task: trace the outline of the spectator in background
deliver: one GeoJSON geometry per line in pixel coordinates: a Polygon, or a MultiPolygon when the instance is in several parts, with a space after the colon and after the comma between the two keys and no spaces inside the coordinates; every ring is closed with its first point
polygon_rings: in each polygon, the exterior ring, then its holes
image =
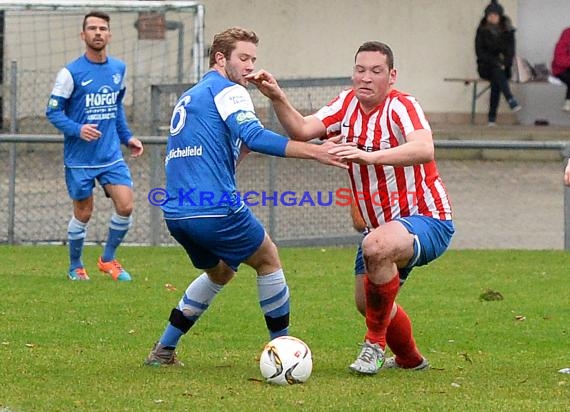
{"type": "Polygon", "coordinates": [[[562,109],[565,111],[570,112],[570,27],[567,27],[562,33],[555,47],[553,60],[552,61],[552,74],[565,83],[567,87],[566,92],[566,99],[562,109]]]}
{"type": "Polygon", "coordinates": [[[504,8],[494,0],[485,8],[485,14],[477,29],[475,45],[477,60],[477,69],[480,77],[490,82],[491,88],[488,118],[489,126],[494,126],[496,122],[499,103],[501,93],[503,94],[513,112],[518,111],[522,108],[514,97],[509,87],[515,50],[515,30],[509,17],[504,14],[504,8]]]}

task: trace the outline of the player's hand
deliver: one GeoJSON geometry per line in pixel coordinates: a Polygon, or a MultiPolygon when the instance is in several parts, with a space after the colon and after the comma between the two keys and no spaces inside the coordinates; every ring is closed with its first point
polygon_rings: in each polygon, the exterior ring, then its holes
{"type": "Polygon", "coordinates": [[[238,156],[238,160],[237,160],[236,164],[239,165],[251,151],[245,144],[242,144],[240,148],[240,152],[238,156]]]}
{"type": "Polygon", "coordinates": [[[92,141],[96,140],[101,137],[101,132],[97,129],[98,125],[96,124],[83,124],[80,130],[80,138],[89,142],[92,141]]]}
{"type": "Polygon", "coordinates": [[[250,82],[256,86],[262,94],[271,99],[280,98],[282,91],[273,75],[262,69],[258,71],[245,76],[246,80],[250,82]]]}
{"type": "Polygon", "coordinates": [[[336,136],[328,139],[322,144],[318,145],[317,156],[314,158],[321,163],[334,166],[339,167],[343,169],[348,169],[347,163],[337,155],[331,153],[332,148],[339,145],[337,144],[342,140],[343,136],[341,134],[336,136]]]}
{"type": "Polygon", "coordinates": [[[337,156],[343,161],[349,161],[360,164],[371,164],[371,159],[369,159],[371,154],[360,149],[356,146],[356,142],[350,142],[346,143],[341,143],[334,146],[329,149],[329,154],[337,156]]]}
{"type": "Polygon", "coordinates": [[[570,158],[565,169],[564,176],[564,183],[566,186],[570,186],[570,158]]]}
{"type": "Polygon", "coordinates": [[[135,158],[140,156],[144,153],[144,148],[142,143],[138,138],[132,137],[131,137],[128,142],[128,146],[131,152],[131,157],[135,158]]]}
{"type": "Polygon", "coordinates": [[[261,69],[256,72],[251,73],[245,76],[246,79],[257,86],[262,84],[265,82],[268,84],[276,84],[277,82],[273,75],[265,70],[261,69]]]}

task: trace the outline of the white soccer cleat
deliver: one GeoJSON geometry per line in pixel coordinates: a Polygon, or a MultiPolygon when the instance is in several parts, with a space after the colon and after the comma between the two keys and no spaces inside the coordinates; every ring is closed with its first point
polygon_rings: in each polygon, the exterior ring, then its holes
{"type": "Polygon", "coordinates": [[[378,344],[373,344],[366,340],[362,345],[361,351],[357,358],[349,367],[350,370],[359,374],[368,375],[374,375],[381,369],[384,363],[384,352],[378,344]]]}
{"type": "Polygon", "coordinates": [[[386,358],[382,367],[384,369],[400,369],[404,370],[415,371],[426,370],[430,368],[430,366],[429,362],[426,358],[422,357],[422,360],[420,364],[414,367],[410,368],[404,368],[397,363],[394,355],[393,357],[386,358]]]}

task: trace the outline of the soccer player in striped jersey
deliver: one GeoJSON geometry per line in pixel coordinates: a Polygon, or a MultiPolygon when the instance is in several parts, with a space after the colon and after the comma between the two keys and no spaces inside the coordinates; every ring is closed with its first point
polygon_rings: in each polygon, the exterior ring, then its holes
{"type": "Polygon", "coordinates": [[[144,362],[148,366],[179,365],[175,351],[181,337],[187,333],[209,307],[214,298],[234,276],[240,265],[244,263],[256,270],[258,298],[271,339],[288,334],[289,320],[289,291],[276,247],[257,218],[238,196],[236,178],[236,165],[248,150],[275,156],[310,159],[347,169],[346,163],[339,162],[337,156],[327,153],[337,142],[332,141],[319,145],[295,141],[265,129],[257,117],[248,90],[246,76],[253,72],[257,54],[258,37],[254,32],[238,28],[231,28],[214,36],[210,52],[210,69],[197,84],[181,96],[172,113],[165,163],[167,199],[162,207],[167,226],[171,234],[185,250],[195,267],[204,272],[191,282],[175,308],[170,311],[169,323],[144,362]]]}
{"type": "Polygon", "coordinates": [[[82,260],[83,245],[88,222],[93,212],[93,189],[97,180],[107,196],[112,199],[115,210],[110,220],[108,238],[102,255],[98,261],[98,269],[119,281],[130,281],[131,277],[115,258],[116,251],[131,225],[133,206],[133,184],[129,169],[123,158],[119,144],[123,144],[129,148],[133,157],[139,157],[143,152],[143,146],[139,139],[133,137],[126,120],[122,102],[125,92],[125,81],[126,65],[121,61],[107,55],[106,47],[111,38],[110,15],[96,10],[85,15],[81,35],[86,47],[85,54],[67,65],[58,74],[47,106],[46,115],[50,122],[64,134],[64,155],[65,175],[68,192],[73,202],[73,215],[68,225],[68,234],[70,261],[68,276],[70,280],[90,280],[82,260]]]}
{"type": "Polygon", "coordinates": [[[359,355],[349,368],[359,374],[376,374],[385,364],[385,349],[388,343],[395,356],[396,365],[385,365],[418,370],[426,361],[415,345],[408,316],[395,301],[402,280],[406,279],[413,267],[424,265],[440,256],[448,247],[454,232],[450,202],[434,160],[434,146],[430,127],[420,106],[415,98],[394,88],[397,76],[392,50],[384,43],[372,41],[361,45],[356,54],[351,89],[342,92],[313,115],[302,116],[291,104],[273,76],[262,70],[247,77],[271,100],[280,121],[289,135],[301,140],[322,138],[339,133],[344,141],[329,151],[349,162],[349,176],[354,197],[361,215],[370,231],[364,238],[361,244],[366,276],[362,276],[367,330],[359,355]]]}
{"type": "MultiPolygon", "coordinates": [[[[407,367],[403,359],[418,351],[412,333],[412,327],[411,322],[407,314],[400,305],[396,304],[392,308],[391,320],[386,333],[386,345],[392,349],[393,354],[400,354],[398,363],[396,355],[386,358],[381,368],[391,368],[406,369],[416,371],[429,369],[430,365],[428,360],[421,355],[421,362],[417,363],[417,356],[407,367]]],[[[363,316],[366,316],[366,302],[365,285],[366,269],[362,249],[362,241],[358,246],[355,258],[354,269],[355,280],[354,297],[356,308],[363,316]]],[[[354,201],[350,206],[351,208],[351,215],[354,229],[365,237],[370,231],[361,215],[359,210],[354,201]]],[[[406,279],[400,276],[400,287],[402,287],[406,279]]]]}

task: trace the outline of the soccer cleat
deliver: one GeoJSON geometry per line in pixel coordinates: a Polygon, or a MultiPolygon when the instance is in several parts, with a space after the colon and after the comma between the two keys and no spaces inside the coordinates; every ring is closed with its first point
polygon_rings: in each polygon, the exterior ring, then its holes
{"type": "Polygon", "coordinates": [[[144,365],[157,367],[162,366],[184,366],[182,362],[177,359],[175,350],[164,347],[160,342],[156,342],[153,348],[144,362],[144,365]]]}
{"type": "Polygon", "coordinates": [[[84,268],[80,267],[80,268],[71,269],[68,273],[68,278],[73,281],[79,281],[77,280],[85,281],[90,280],[89,276],[88,276],[86,271],[84,268]]]}
{"type": "Polygon", "coordinates": [[[99,270],[111,276],[114,280],[123,281],[131,281],[131,277],[129,273],[123,269],[119,262],[115,259],[109,262],[103,262],[99,256],[98,265],[99,270]]]}
{"type": "Polygon", "coordinates": [[[378,344],[373,344],[366,340],[362,345],[361,351],[357,358],[349,367],[350,370],[357,373],[365,375],[374,375],[381,369],[384,363],[384,352],[378,344]]]}
{"type": "Polygon", "coordinates": [[[384,369],[400,369],[414,371],[426,370],[430,368],[430,366],[429,362],[426,358],[422,357],[422,360],[420,364],[414,367],[408,368],[404,368],[397,363],[394,355],[393,357],[386,358],[382,367],[384,369]]]}

